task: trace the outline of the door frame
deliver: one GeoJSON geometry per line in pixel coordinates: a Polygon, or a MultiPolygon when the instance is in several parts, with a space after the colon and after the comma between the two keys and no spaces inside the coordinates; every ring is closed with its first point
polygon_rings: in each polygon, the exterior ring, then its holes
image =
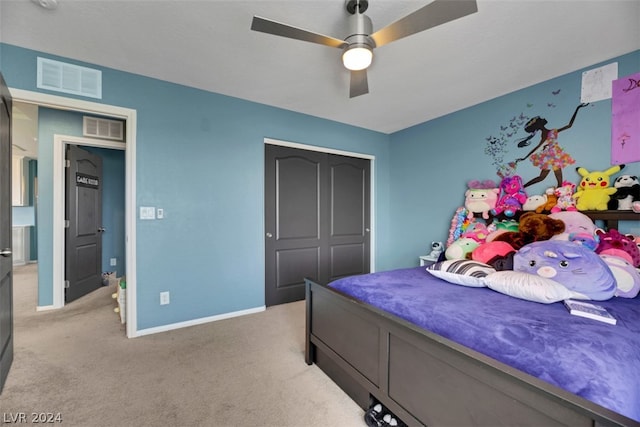
{"type": "MultiPolygon", "coordinates": [[[[318,146],[310,145],[299,143],[268,138],[263,138],[264,145],[275,145],[312,151],[358,158],[370,160],[370,204],[369,208],[370,212],[370,272],[376,272],[375,265],[376,232],[375,199],[375,156],[367,154],[334,149],[318,146]]],[[[262,237],[266,239],[265,233],[266,227],[266,219],[263,214],[263,230],[262,237]]],[[[266,241],[263,240],[263,252],[266,247],[266,241]]],[[[263,260],[266,260],[266,251],[263,255],[263,260]]],[[[265,200],[262,201],[264,206],[265,200]]],[[[266,198],[266,193],[263,197],[266,198]]],[[[263,165],[265,161],[263,158],[263,165]]]]}
{"type": "Polygon", "coordinates": [[[126,151],[126,143],[113,141],[55,134],[53,146],[53,222],[54,226],[53,237],[53,308],[62,308],[65,304],[65,265],[66,261],[65,214],[66,199],[65,182],[65,161],[67,145],[88,146],[121,150],[126,151]],[[54,225],[62,223],[62,227],[54,225]]]}
{"type": "MultiPolygon", "coordinates": [[[[126,307],[126,331],[127,337],[132,338],[138,336],[137,327],[137,302],[136,225],[136,157],[137,112],[133,109],[24,90],[9,88],[15,102],[29,103],[50,108],[92,114],[120,119],[126,121],[125,156],[125,249],[127,286],[126,293],[127,302],[126,307]]],[[[39,309],[56,309],[64,307],[64,258],[61,254],[60,247],[64,248],[64,170],[62,160],[64,156],[57,160],[57,154],[64,147],[64,143],[59,142],[54,148],[54,196],[53,259],[54,301],[51,307],[39,307],[39,309]],[[57,168],[62,169],[62,174],[56,173],[57,168]]],[[[76,137],[61,137],[66,142],[76,137]]],[[[95,143],[100,140],[90,140],[95,143]]]]}

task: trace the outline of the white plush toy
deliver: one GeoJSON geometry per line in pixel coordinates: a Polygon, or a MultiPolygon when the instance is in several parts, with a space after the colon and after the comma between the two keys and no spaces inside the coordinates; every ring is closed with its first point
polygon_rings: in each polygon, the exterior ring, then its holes
{"type": "Polygon", "coordinates": [[[436,262],[439,260],[440,256],[444,250],[444,244],[441,242],[432,242],[431,245],[431,251],[427,256],[428,259],[433,261],[436,262]]]}
{"type": "Polygon", "coordinates": [[[637,176],[631,175],[620,175],[614,180],[613,185],[616,191],[610,198],[608,205],[608,209],[613,210],[630,210],[634,209],[634,203],[640,203],[640,182],[637,176]]]}
{"type": "Polygon", "coordinates": [[[523,211],[535,211],[539,213],[542,212],[542,208],[546,205],[548,198],[549,197],[545,194],[541,195],[533,195],[529,196],[523,205],[523,211]],[[540,208],[540,211],[537,210],[540,208]]]}

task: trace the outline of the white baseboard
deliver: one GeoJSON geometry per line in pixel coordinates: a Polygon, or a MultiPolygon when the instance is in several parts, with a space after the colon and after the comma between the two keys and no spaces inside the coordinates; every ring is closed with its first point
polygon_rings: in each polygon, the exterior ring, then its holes
{"type": "Polygon", "coordinates": [[[38,306],[36,307],[36,311],[47,311],[56,309],[60,308],[53,305],[49,305],[45,306],[38,306]]]}
{"type": "Polygon", "coordinates": [[[134,337],[139,337],[168,331],[212,322],[261,312],[266,310],[266,306],[263,306],[255,308],[243,310],[202,318],[181,322],[150,328],[140,330],[136,331],[134,337]]]}

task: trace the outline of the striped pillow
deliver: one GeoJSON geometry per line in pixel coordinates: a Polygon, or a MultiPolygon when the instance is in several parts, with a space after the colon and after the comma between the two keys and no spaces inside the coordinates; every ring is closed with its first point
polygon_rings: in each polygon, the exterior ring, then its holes
{"type": "Polygon", "coordinates": [[[496,272],[494,268],[489,265],[477,261],[464,259],[464,260],[457,259],[455,260],[449,260],[438,262],[426,268],[429,273],[450,283],[472,287],[486,287],[485,278],[488,274],[496,272]]]}

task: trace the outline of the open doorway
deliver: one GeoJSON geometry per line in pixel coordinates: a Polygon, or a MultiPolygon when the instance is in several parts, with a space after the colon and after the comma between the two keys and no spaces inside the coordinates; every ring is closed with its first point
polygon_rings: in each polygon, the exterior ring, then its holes
{"type": "MultiPolygon", "coordinates": [[[[137,336],[136,288],[135,238],[136,234],[135,219],[135,155],[136,133],[136,111],[130,109],[17,89],[10,89],[15,101],[56,109],[84,113],[121,120],[125,121],[126,147],[118,147],[125,151],[125,211],[124,215],[125,231],[125,259],[127,282],[126,296],[127,300],[126,326],[127,336],[131,338],[137,336]]],[[[62,148],[69,143],[78,143],[66,137],[58,136],[58,142],[54,142],[53,158],[48,166],[52,172],[53,193],[49,195],[49,207],[53,220],[48,232],[50,245],[40,245],[38,252],[39,261],[45,258],[45,251],[52,251],[46,255],[49,261],[45,272],[40,262],[39,275],[47,275],[39,285],[39,293],[49,294],[49,300],[43,304],[39,301],[39,309],[56,309],[64,306],[64,250],[59,248],[64,248],[64,185],[63,174],[56,171],[63,168],[63,158],[62,148]],[[41,283],[45,283],[44,290],[41,283]]],[[[110,142],[102,148],[117,148],[109,145],[114,143],[110,142]]],[[[99,142],[92,142],[100,147],[99,142]]],[[[42,185],[39,193],[43,194],[42,185]]]]}
{"type": "MultiPolygon", "coordinates": [[[[63,195],[66,213],[65,218],[65,249],[64,253],[65,275],[64,302],[68,303],[97,289],[103,285],[103,277],[106,272],[122,278],[126,273],[125,256],[125,229],[124,224],[125,202],[125,156],[123,143],[107,148],[110,141],[54,136],[54,145],[64,144],[63,150],[66,154],[65,175],[63,195]]],[[[56,178],[54,186],[60,181],[56,178]]]]}

